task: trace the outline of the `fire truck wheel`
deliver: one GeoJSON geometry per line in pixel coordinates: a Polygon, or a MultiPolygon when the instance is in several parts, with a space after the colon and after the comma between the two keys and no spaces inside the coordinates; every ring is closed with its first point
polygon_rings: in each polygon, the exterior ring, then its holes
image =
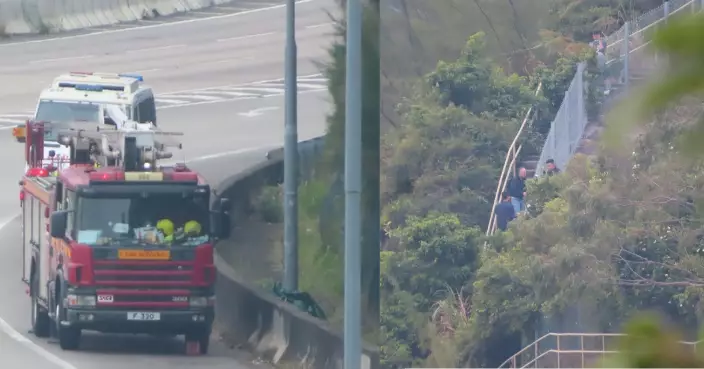
{"type": "Polygon", "coordinates": [[[40,305],[38,300],[39,286],[39,277],[37,272],[35,271],[32,276],[30,291],[31,297],[31,318],[32,328],[34,335],[41,338],[48,337],[50,334],[51,322],[47,311],[44,311],[40,305]]]}
{"type": "Polygon", "coordinates": [[[57,302],[56,309],[56,330],[58,335],[59,345],[63,350],[75,350],[79,348],[81,335],[81,330],[73,327],[67,327],[60,324],[61,320],[65,319],[66,315],[65,309],[60,302],[57,302]]]}
{"type": "Polygon", "coordinates": [[[190,342],[195,341],[199,343],[199,348],[200,354],[204,355],[208,353],[210,337],[211,335],[211,328],[205,328],[207,329],[198,330],[185,334],[185,339],[186,343],[190,342]]]}

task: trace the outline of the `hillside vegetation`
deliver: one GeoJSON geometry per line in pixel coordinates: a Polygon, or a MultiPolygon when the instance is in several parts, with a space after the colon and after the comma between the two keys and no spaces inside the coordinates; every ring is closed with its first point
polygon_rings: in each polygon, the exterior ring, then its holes
{"type": "MultiPolygon", "coordinates": [[[[394,2],[388,16],[382,11],[382,103],[384,115],[382,153],[382,223],[387,235],[381,255],[381,347],[383,368],[425,367],[495,367],[545,331],[617,331],[635,309],[657,309],[684,327],[696,326],[700,285],[682,283],[698,264],[699,224],[693,207],[700,194],[699,163],[681,159],[670,145],[672,137],[696,120],[702,105],[690,104],[663,113],[642,128],[642,136],[598,153],[595,161],[577,157],[561,176],[531,183],[528,191],[538,211],[530,219],[514,222],[511,231],[489,239],[489,249],[482,247],[498,176],[508,148],[528,107],[536,104],[539,113],[525,143],[528,153],[538,151],[579,61],[588,62],[587,81],[595,79],[594,53],[586,44],[597,29],[609,33],[628,19],[662,4],[658,1],[557,0],[530,4],[533,8],[518,10],[518,2],[466,1],[408,1],[394,2]],[[543,93],[535,97],[534,90],[540,80],[544,85],[543,93]]],[[[589,113],[596,119],[598,99],[591,82],[589,113]]]]}

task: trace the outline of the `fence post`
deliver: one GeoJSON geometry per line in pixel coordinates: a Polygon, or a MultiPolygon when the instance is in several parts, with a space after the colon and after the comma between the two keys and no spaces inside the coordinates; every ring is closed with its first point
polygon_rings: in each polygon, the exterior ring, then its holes
{"type": "Polygon", "coordinates": [[[624,86],[626,91],[630,90],[629,89],[630,79],[629,74],[630,70],[629,70],[630,38],[630,22],[628,21],[624,23],[623,49],[624,51],[623,67],[624,79],[624,86]]]}

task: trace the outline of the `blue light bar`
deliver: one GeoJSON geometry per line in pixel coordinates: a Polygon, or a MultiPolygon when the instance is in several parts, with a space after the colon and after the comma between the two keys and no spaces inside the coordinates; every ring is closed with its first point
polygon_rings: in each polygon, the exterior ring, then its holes
{"type": "Polygon", "coordinates": [[[135,74],[119,74],[120,77],[131,78],[137,79],[139,82],[143,82],[144,80],[143,76],[135,74]]]}
{"type": "Polygon", "coordinates": [[[87,91],[92,91],[99,92],[103,91],[103,86],[98,85],[80,84],[76,84],[74,88],[76,89],[74,90],[87,91]]]}

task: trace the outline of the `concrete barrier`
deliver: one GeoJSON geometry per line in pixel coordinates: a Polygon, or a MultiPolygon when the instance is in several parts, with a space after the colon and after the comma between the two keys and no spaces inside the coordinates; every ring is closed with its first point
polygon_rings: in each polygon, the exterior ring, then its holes
{"type": "MultiPolygon", "coordinates": [[[[343,341],[341,333],[332,328],[327,322],[315,318],[293,306],[278,299],[271,293],[253,285],[237,274],[236,270],[217,254],[218,281],[216,286],[217,302],[217,329],[230,344],[245,346],[273,363],[285,362],[298,364],[299,368],[322,369],[342,369],[343,351],[343,341]]],[[[224,180],[219,184],[216,198],[225,197],[230,198],[233,227],[241,221],[253,214],[252,198],[262,186],[278,184],[283,181],[283,153],[281,149],[269,151],[267,160],[249,169],[224,180]]],[[[299,153],[302,171],[310,173],[314,159],[322,149],[323,137],[299,143],[299,153]]],[[[375,369],[379,367],[378,350],[375,346],[365,344],[363,348],[362,369],[375,369]]]]}
{"type": "Polygon", "coordinates": [[[233,0],[0,0],[0,35],[43,34],[109,25],[118,23],[165,16],[209,7],[218,4],[226,3],[233,0]]]}

